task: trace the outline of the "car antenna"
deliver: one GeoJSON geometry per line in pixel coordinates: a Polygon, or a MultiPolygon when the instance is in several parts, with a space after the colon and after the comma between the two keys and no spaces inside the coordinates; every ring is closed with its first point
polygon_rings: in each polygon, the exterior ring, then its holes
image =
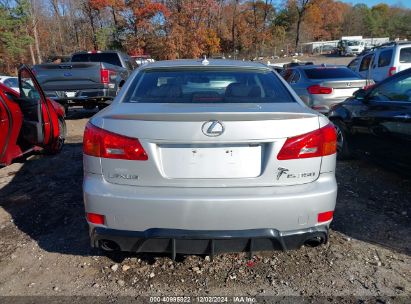
{"type": "Polygon", "coordinates": [[[209,62],[206,57],[206,55],[204,55],[204,58],[201,63],[203,64],[201,65],[205,65],[205,66],[209,64],[209,62]]]}

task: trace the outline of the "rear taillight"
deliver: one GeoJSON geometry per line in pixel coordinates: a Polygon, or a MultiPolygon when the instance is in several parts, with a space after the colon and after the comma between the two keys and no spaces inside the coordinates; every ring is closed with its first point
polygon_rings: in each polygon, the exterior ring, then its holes
{"type": "Polygon", "coordinates": [[[87,213],[87,220],[92,223],[95,224],[104,225],[105,223],[105,219],[104,215],[93,213],[87,213]]]}
{"type": "Polygon", "coordinates": [[[318,214],[317,218],[317,222],[319,223],[326,222],[332,220],[334,211],[326,211],[328,212],[323,212],[318,214]]]}
{"type": "Polygon", "coordinates": [[[108,84],[110,81],[110,70],[106,69],[102,69],[100,70],[101,82],[104,84],[108,84]]]}
{"type": "Polygon", "coordinates": [[[144,149],[137,138],[132,138],[107,131],[88,123],[85,129],[83,141],[83,150],[84,154],[97,157],[116,159],[135,160],[139,160],[143,161],[149,159],[144,149]]]}
{"type": "Polygon", "coordinates": [[[324,127],[306,134],[301,135],[294,137],[288,138],[278,154],[277,157],[278,160],[285,160],[318,157],[329,155],[336,153],[336,130],[332,124],[329,124],[324,127]]]}
{"type": "Polygon", "coordinates": [[[101,82],[104,84],[109,84],[111,79],[114,75],[115,78],[116,73],[115,71],[108,69],[101,68],[100,70],[101,82]]]}
{"type": "Polygon", "coordinates": [[[323,87],[319,85],[313,85],[307,88],[307,89],[310,94],[331,94],[333,90],[333,88],[327,87],[323,87]]]}
{"type": "Polygon", "coordinates": [[[390,67],[388,72],[388,76],[391,76],[395,74],[396,72],[396,67],[390,67]]]}

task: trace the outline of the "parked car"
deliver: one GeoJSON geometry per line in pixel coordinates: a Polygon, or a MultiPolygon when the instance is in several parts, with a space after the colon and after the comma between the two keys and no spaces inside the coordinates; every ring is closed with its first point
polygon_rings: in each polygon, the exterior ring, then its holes
{"type": "Polygon", "coordinates": [[[392,43],[383,45],[375,49],[375,53],[373,59],[370,73],[372,79],[377,82],[381,81],[388,77],[393,75],[396,73],[406,69],[411,68],[411,42],[399,42],[397,43],[392,43]]]}
{"type": "Polygon", "coordinates": [[[39,82],[48,97],[53,99],[66,106],[73,105],[82,105],[86,108],[103,107],[111,103],[129,76],[136,66],[135,62],[127,55],[117,51],[80,52],[73,54],[69,63],[53,64],[54,63],[35,65],[33,68],[39,82]]]}
{"type": "Polygon", "coordinates": [[[274,70],[278,73],[281,74],[284,70],[283,64],[267,63],[267,66],[274,70]]]}
{"type": "Polygon", "coordinates": [[[132,60],[134,60],[137,67],[138,67],[144,64],[150,63],[156,61],[149,56],[151,55],[138,55],[136,56],[131,56],[132,60]]]}
{"type": "Polygon", "coordinates": [[[33,151],[37,151],[44,150],[49,153],[57,153],[61,150],[64,143],[66,133],[66,129],[64,117],[64,108],[59,104],[47,98],[46,97],[39,84],[29,68],[23,66],[19,71],[19,83],[20,93],[19,93],[0,83],[0,165],[3,166],[11,164],[13,160],[33,151]]]}
{"type": "Polygon", "coordinates": [[[350,69],[354,72],[361,76],[362,78],[367,79],[371,79],[370,67],[374,54],[375,53],[371,51],[363,55],[361,55],[352,60],[347,66],[350,69]]]}
{"type": "Polygon", "coordinates": [[[344,47],[342,52],[341,55],[345,56],[349,56],[358,55],[364,51],[365,47],[365,42],[360,40],[349,40],[351,41],[347,41],[345,46],[344,47]]]}
{"type": "Polygon", "coordinates": [[[6,86],[18,92],[19,92],[18,79],[17,77],[8,76],[2,75],[0,75],[0,83],[1,83],[6,86]]]}
{"type": "Polygon", "coordinates": [[[411,69],[408,69],[388,78],[368,90],[360,90],[355,93],[354,97],[349,98],[344,102],[334,107],[330,112],[329,117],[336,127],[338,136],[337,146],[338,148],[338,157],[343,160],[350,157],[354,154],[366,155],[375,159],[379,159],[386,164],[399,168],[403,168],[402,173],[410,173],[411,165],[411,69]]]}
{"type": "Polygon", "coordinates": [[[136,71],[111,106],[96,114],[87,124],[84,135],[84,182],[83,187],[86,216],[90,229],[91,245],[108,250],[118,250],[138,252],[170,252],[175,259],[176,253],[212,254],[228,251],[253,251],[297,248],[304,244],[314,246],[326,243],[336,201],[337,187],[335,178],[336,132],[326,117],[306,107],[281,77],[263,63],[209,59],[198,60],[159,61],[142,67],[136,71]]]}
{"type": "Polygon", "coordinates": [[[312,53],[328,54],[335,53],[336,51],[336,46],[330,45],[322,45],[324,46],[320,46],[313,49],[312,53]]]}
{"type": "Polygon", "coordinates": [[[371,83],[361,77],[344,66],[312,65],[308,66],[296,66],[288,69],[283,72],[283,77],[290,85],[301,99],[311,108],[324,114],[327,114],[331,106],[341,102],[352,95],[357,90],[365,87],[371,83]]]}
{"type": "Polygon", "coordinates": [[[411,42],[393,42],[384,44],[375,48],[371,51],[363,55],[356,60],[351,61],[348,67],[365,78],[373,79],[375,82],[379,82],[390,76],[394,75],[396,73],[406,69],[411,68],[411,42]]]}

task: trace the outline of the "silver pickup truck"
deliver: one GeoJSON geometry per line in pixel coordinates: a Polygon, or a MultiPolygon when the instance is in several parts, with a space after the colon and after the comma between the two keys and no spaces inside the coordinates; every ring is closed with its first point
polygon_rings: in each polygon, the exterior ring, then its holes
{"type": "Polygon", "coordinates": [[[110,104],[136,66],[133,60],[127,55],[118,51],[95,51],[93,52],[80,52],[72,55],[70,62],[55,64],[55,63],[34,65],[33,70],[40,84],[47,96],[57,101],[67,107],[70,105],[81,105],[85,108],[103,107],[110,104]]]}

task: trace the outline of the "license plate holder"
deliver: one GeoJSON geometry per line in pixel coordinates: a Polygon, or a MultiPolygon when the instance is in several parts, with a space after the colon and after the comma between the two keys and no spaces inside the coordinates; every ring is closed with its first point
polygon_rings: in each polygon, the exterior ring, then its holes
{"type": "Polygon", "coordinates": [[[65,93],[66,97],[71,98],[76,97],[77,92],[75,91],[66,91],[65,93]]]}
{"type": "Polygon", "coordinates": [[[261,173],[262,145],[246,146],[209,147],[161,147],[160,150],[162,164],[165,175],[169,178],[188,178],[192,179],[199,178],[251,178],[259,176],[261,173]]]}

